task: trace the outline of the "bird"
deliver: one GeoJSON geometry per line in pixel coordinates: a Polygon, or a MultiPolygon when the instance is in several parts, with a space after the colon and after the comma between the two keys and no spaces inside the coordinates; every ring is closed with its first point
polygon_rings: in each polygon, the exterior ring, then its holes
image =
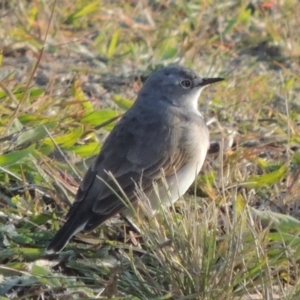
{"type": "Polygon", "coordinates": [[[160,206],[169,206],[180,198],[192,184],[203,165],[209,146],[209,132],[204,119],[198,108],[198,100],[202,90],[207,86],[213,83],[224,80],[223,78],[208,78],[199,76],[194,70],[180,65],[169,65],[152,73],[147,79],[139,92],[136,100],[131,107],[123,116],[105,140],[100,152],[85,174],[76,194],[75,199],[66,216],[67,220],[54,236],[46,250],[48,254],[60,252],[74,235],[81,231],[86,232],[91,231],[116,214],[126,214],[126,203],[119,198],[125,194],[130,203],[134,205],[140,201],[145,201],[138,191],[142,192],[149,201],[151,211],[155,213],[160,206]],[[154,185],[158,188],[158,195],[154,185]]]}

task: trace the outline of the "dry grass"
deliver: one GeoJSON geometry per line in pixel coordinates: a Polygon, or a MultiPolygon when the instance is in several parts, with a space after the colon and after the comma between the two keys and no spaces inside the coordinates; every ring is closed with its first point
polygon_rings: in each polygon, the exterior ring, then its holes
{"type": "Polygon", "coordinates": [[[300,299],[299,269],[300,246],[299,183],[299,123],[300,103],[299,99],[300,19],[300,4],[297,0],[252,2],[222,1],[82,1],[0,0],[0,38],[2,46],[0,79],[0,299],[97,299],[113,297],[123,299],[300,299]],[[210,124],[212,147],[202,172],[187,196],[170,210],[162,211],[153,219],[137,221],[143,236],[138,235],[116,217],[88,236],[78,235],[60,256],[45,256],[44,249],[71,203],[78,184],[92,157],[99,152],[102,141],[124,111],[129,108],[146,76],[155,69],[174,62],[189,66],[205,76],[223,76],[227,80],[205,91],[200,100],[200,107],[210,124]]]}

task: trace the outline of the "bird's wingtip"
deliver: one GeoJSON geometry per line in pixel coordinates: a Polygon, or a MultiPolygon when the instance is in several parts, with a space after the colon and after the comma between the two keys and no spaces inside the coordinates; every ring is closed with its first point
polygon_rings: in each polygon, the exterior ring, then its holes
{"type": "Polygon", "coordinates": [[[46,248],[45,253],[45,254],[50,255],[56,253],[53,249],[49,248],[51,249],[46,248]]]}
{"type": "Polygon", "coordinates": [[[73,236],[77,233],[84,229],[85,225],[86,225],[87,221],[78,226],[75,221],[75,227],[74,224],[68,222],[64,224],[62,228],[57,232],[47,247],[45,251],[46,254],[51,254],[58,253],[62,250],[63,250],[66,245],[72,237],[73,236]]]}

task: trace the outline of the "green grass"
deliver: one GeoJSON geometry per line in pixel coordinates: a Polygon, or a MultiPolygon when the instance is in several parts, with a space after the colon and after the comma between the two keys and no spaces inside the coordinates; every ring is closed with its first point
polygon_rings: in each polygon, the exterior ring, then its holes
{"type": "Polygon", "coordinates": [[[0,63],[0,299],[107,299],[263,299],[300,299],[299,266],[300,250],[299,177],[300,108],[299,93],[300,21],[299,16],[300,4],[297,0],[256,2],[218,1],[58,1],[1,1],[0,26],[1,51],[0,63]],[[156,69],[174,62],[191,67],[204,76],[223,76],[225,81],[204,91],[199,102],[201,111],[209,122],[211,139],[220,146],[209,154],[202,171],[189,193],[172,208],[160,212],[153,218],[136,220],[142,235],[135,234],[131,228],[116,217],[88,235],[77,235],[60,255],[45,256],[44,249],[59,226],[74,197],[78,185],[93,156],[99,152],[103,140],[135,98],[146,76],[156,69]]]}

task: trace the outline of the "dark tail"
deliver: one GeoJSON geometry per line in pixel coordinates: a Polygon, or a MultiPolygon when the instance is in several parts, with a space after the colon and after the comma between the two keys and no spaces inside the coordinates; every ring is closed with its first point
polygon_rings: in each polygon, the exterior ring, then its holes
{"type": "Polygon", "coordinates": [[[45,253],[50,254],[60,252],[66,245],[68,242],[72,237],[74,235],[80,231],[83,230],[86,224],[86,221],[78,220],[78,218],[71,218],[67,220],[67,221],[59,230],[55,235],[48,246],[45,253]]]}

